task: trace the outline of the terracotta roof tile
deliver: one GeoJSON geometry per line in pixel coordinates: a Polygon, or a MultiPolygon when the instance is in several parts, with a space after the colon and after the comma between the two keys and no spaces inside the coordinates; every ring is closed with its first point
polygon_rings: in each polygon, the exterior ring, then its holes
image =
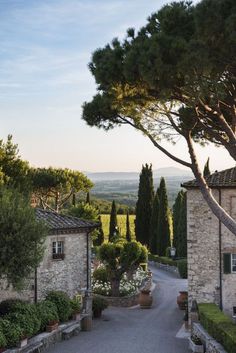
{"type": "Polygon", "coordinates": [[[98,223],[97,223],[90,221],[67,215],[59,214],[55,212],[47,210],[36,208],[36,217],[37,219],[45,222],[51,231],[60,230],[77,230],[90,229],[98,227],[98,223]]]}
{"type": "MultiPolygon", "coordinates": [[[[207,177],[206,176],[206,181],[209,187],[215,188],[224,187],[236,187],[236,167],[228,169],[219,172],[217,171],[207,177]]],[[[192,180],[184,183],[180,186],[187,188],[198,187],[198,184],[196,180],[192,180]]]]}

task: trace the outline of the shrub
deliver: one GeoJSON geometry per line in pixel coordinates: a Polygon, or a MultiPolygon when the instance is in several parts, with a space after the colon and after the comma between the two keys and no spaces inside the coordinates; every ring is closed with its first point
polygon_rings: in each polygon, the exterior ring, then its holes
{"type": "Polygon", "coordinates": [[[46,300],[41,302],[36,305],[38,316],[39,317],[41,322],[41,326],[40,328],[43,332],[45,329],[47,324],[51,321],[59,321],[59,317],[57,311],[57,309],[56,304],[50,301],[46,300]]]}
{"type": "Polygon", "coordinates": [[[13,307],[14,307],[16,303],[26,303],[25,301],[18,299],[9,299],[5,300],[1,302],[0,303],[0,316],[3,316],[10,313],[13,309],[13,307]]]}
{"type": "Polygon", "coordinates": [[[0,319],[0,329],[6,339],[6,343],[8,347],[12,347],[16,346],[23,336],[23,332],[20,326],[17,324],[13,322],[13,323],[6,319],[0,319]]]}
{"type": "Polygon", "coordinates": [[[215,304],[210,303],[206,304],[198,304],[200,317],[200,321],[203,326],[213,338],[224,346],[225,350],[229,353],[236,353],[236,326],[232,322],[230,318],[222,312],[219,309],[215,304]]]}
{"type": "Polygon", "coordinates": [[[40,330],[41,322],[39,317],[38,316],[36,307],[34,304],[18,302],[13,305],[12,306],[12,311],[8,314],[5,316],[10,322],[14,322],[18,324],[21,328],[23,331],[23,335],[29,337],[33,336],[35,334],[40,330]]]}
{"type": "Polygon", "coordinates": [[[177,263],[178,270],[181,278],[185,278],[186,280],[187,276],[187,260],[185,259],[181,259],[183,260],[178,260],[177,263]]]}
{"type": "Polygon", "coordinates": [[[46,300],[48,300],[56,305],[59,318],[60,321],[63,322],[68,320],[72,313],[72,311],[70,303],[70,299],[67,294],[61,291],[52,291],[48,293],[46,297],[46,300]]]}
{"type": "Polygon", "coordinates": [[[5,348],[7,345],[7,341],[5,336],[1,330],[0,331],[0,349],[3,348],[5,348]]]}
{"type": "Polygon", "coordinates": [[[79,313],[81,308],[82,302],[82,297],[81,295],[77,295],[75,296],[74,297],[74,298],[70,300],[70,302],[72,313],[79,313]]]}
{"type": "Polygon", "coordinates": [[[172,258],[166,257],[161,257],[157,255],[149,254],[148,256],[149,260],[163,264],[171,266],[176,266],[177,268],[177,261],[170,259],[172,258]]]}
{"type": "Polygon", "coordinates": [[[100,281],[104,283],[109,281],[107,269],[103,267],[100,267],[95,270],[94,269],[93,275],[93,279],[97,281],[100,281]]]}
{"type": "Polygon", "coordinates": [[[107,302],[102,298],[98,297],[94,296],[96,297],[93,297],[92,306],[92,310],[94,311],[98,310],[102,310],[106,309],[108,305],[107,306],[107,302]]]}

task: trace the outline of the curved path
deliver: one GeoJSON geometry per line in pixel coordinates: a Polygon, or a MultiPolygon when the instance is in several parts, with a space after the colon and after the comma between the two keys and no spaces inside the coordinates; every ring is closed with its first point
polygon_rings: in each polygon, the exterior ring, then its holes
{"type": "Polygon", "coordinates": [[[176,303],[176,299],[179,290],[184,290],[187,286],[186,280],[179,279],[173,274],[164,271],[151,268],[153,272],[153,279],[156,286],[153,292],[153,305],[152,309],[141,309],[137,306],[132,308],[110,308],[105,310],[101,319],[94,320],[93,325],[93,330],[89,332],[81,332],[78,336],[66,341],[57,344],[47,353],[188,353],[188,340],[181,338],[176,338],[176,335],[180,329],[183,323],[183,312],[178,309],[176,303]]]}

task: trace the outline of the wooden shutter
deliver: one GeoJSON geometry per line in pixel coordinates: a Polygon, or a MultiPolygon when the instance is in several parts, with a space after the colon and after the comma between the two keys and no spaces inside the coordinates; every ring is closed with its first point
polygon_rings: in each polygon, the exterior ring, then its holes
{"type": "Polygon", "coordinates": [[[228,274],[231,273],[231,254],[229,253],[224,253],[223,256],[223,268],[224,274],[228,274]]]}

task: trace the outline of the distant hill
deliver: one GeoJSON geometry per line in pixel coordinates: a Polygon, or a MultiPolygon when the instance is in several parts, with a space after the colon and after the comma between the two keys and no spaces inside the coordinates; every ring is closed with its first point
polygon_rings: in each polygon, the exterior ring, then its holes
{"type": "MultiPolygon", "coordinates": [[[[85,173],[91,180],[95,182],[98,181],[105,181],[124,180],[138,180],[139,178],[139,173],[137,172],[86,172],[85,173]]],[[[167,167],[165,168],[161,168],[153,171],[153,174],[154,178],[158,178],[162,176],[165,177],[188,177],[191,179],[192,175],[191,171],[174,167],[167,167]]]]}

